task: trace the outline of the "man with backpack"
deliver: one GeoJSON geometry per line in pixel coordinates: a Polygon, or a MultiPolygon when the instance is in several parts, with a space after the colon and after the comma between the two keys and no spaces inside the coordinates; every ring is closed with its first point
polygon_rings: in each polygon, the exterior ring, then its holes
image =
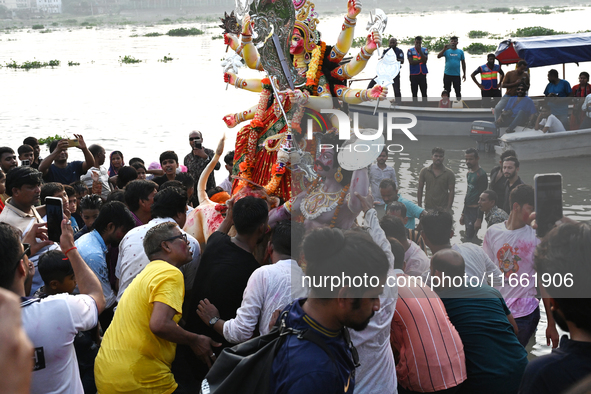
{"type": "Polygon", "coordinates": [[[307,264],[306,275],[303,279],[311,288],[309,298],[296,301],[286,308],[287,315],[282,315],[280,324],[312,334],[313,340],[297,335],[288,335],[277,353],[273,362],[269,392],[278,393],[320,393],[353,392],[355,384],[355,369],[358,364],[358,355],[350,340],[346,327],[359,331],[364,330],[380,307],[379,297],[383,290],[389,266],[386,254],[367,234],[353,231],[343,232],[339,229],[319,228],[310,233],[304,241],[303,248],[307,264]],[[330,277],[330,282],[322,281],[330,277]]]}

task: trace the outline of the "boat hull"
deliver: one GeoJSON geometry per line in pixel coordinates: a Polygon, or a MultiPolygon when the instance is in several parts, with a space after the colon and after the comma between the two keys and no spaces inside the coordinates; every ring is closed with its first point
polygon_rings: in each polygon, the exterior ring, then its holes
{"type": "MultiPolygon", "coordinates": [[[[380,103],[374,116],[375,102],[364,103],[356,105],[349,105],[349,113],[358,113],[358,123],[360,128],[366,128],[379,129],[379,116],[384,117],[383,113],[408,113],[414,115],[417,121],[416,125],[408,129],[414,136],[470,136],[471,125],[475,121],[494,121],[494,117],[490,108],[446,108],[424,107],[401,105],[390,105],[390,101],[385,101],[380,103]]],[[[392,123],[409,123],[411,119],[403,117],[399,120],[396,120],[392,123]]],[[[403,132],[399,129],[395,129],[393,134],[402,134],[403,132]]]]}
{"type": "Polygon", "coordinates": [[[530,160],[582,156],[591,155],[591,129],[583,129],[556,133],[543,133],[539,130],[526,130],[510,134],[503,135],[499,140],[499,145],[495,147],[495,151],[499,155],[505,151],[511,149],[515,150],[519,160],[530,160]]]}

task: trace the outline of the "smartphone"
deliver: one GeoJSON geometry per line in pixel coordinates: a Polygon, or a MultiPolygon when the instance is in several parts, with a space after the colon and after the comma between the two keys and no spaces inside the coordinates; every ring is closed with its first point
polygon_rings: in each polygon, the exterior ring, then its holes
{"type": "Polygon", "coordinates": [[[194,140],[193,147],[196,149],[202,149],[202,143],[195,141],[194,140]]]}
{"type": "Polygon", "coordinates": [[[79,146],[79,142],[78,139],[68,139],[68,147],[75,147],[79,146]]]}
{"type": "Polygon", "coordinates": [[[535,207],[537,228],[536,233],[539,238],[544,237],[555,225],[556,221],[560,220],[563,216],[562,203],[562,176],[559,172],[552,174],[536,174],[534,177],[535,199],[535,207]]]}
{"type": "Polygon", "coordinates": [[[48,236],[49,240],[56,242],[60,242],[61,230],[61,223],[63,219],[63,202],[61,198],[51,197],[46,197],[45,201],[46,205],[47,225],[48,232],[48,236]]]}
{"type": "Polygon", "coordinates": [[[22,160],[21,162],[21,166],[30,166],[30,160],[22,160]]]}

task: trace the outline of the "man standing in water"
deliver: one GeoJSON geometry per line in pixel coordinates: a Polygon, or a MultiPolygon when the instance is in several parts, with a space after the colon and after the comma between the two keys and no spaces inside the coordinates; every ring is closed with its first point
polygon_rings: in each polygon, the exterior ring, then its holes
{"type": "Polygon", "coordinates": [[[465,151],[465,158],[468,169],[467,180],[467,190],[464,204],[464,208],[460,220],[460,225],[465,225],[465,240],[469,241],[477,235],[477,232],[474,227],[475,222],[478,216],[478,201],[481,193],[487,189],[488,179],[486,172],[479,166],[479,157],[478,152],[475,148],[470,148],[465,151]]]}

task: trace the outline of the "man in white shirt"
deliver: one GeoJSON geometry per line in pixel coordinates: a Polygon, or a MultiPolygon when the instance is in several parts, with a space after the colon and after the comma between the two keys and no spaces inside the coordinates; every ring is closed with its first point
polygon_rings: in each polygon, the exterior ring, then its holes
{"type": "Polygon", "coordinates": [[[219,318],[220,314],[215,306],[206,299],[200,301],[197,311],[198,316],[206,323],[210,325],[230,343],[241,343],[251,338],[257,326],[260,334],[265,336],[270,330],[269,325],[275,322],[273,315],[276,310],[282,311],[291,301],[307,296],[307,289],[302,286],[303,271],[291,256],[299,256],[299,246],[304,234],[303,226],[296,222],[285,220],[275,224],[268,247],[272,264],[263,266],[255,270],[250,277],[246,286],[241,306],[237,311],[236,318],[230,319],[226,321],[219,318]]]}
{"type": "Polygon", "coordinates": [[[106,156],[105,150],[101,145],[93,144],[88,149],[92,154],[94,158],[94,162],[95,166],[90,168],[84,175],[80,176],[80,180],[85,183],[89,190],[93,191],[93,173],[95,173],[95,177],[98,176],[98,180],[101,185],[101,190],[98,194],[105,200],[106,200],[111,190],[109,183],[109,177],[107,169],[103,166],[106,156]]]}
{"type": "MultiPolygon", "coordinates": [[[[539,302],[537,295],[535,278],[536,270],[534,262],[534,254],[536,247],[540,242],[536,235],[536,231],[529,225],[529,217],[534,209],[534,188],[528,185],[519,185],[511,193],[509,199],[511,209],[509,217],[505,222],[496,224],[487,229],[483,243],[483,248],[486,253],[502,270],[502,283],[495,286],[501,293],[519,328],[517,336],[521,344],[525,347],[535,332],[540,318],[539,302]]],[[[546,333],[548,346],[552,340],[553,347],[557,347],[559,338],[550,308],[549,300],[543,287],[539,287],[543,298],[548,322],[546,333]]]]}
{"type": "Polygon", "coordinates": [[[233,164],[234,154],[235,152],[233,150],[229,152],[224,156],[225,167],[229,174],[227,178],[226,177],[219,186],[230,195],[232,194],[232,180],[231,175],[232,177],[233,164]]]}
{"type": "Polygon", "coordinates": [[[391,179],[397,186],[397,180],[394,168],[387,165],[386,162],[388,158],[388,152],[385,148],[378,157],[375,164],[372,164],[369,169],[369,176],[371,191],[374,198],[374,207],[380,219],[384,216],[386,206],[384,201],[381,196],[380,189],[380,182],[385,179],[391,179]]]}
{"type": "MultiPolygon", "coordinates": [[[[444,249],[453,249],[462,255],[465,263],[465,273],[468,279],[475,276],[482,283],[487,283],[491,285],[498,285],[502,283],[502,274],[499,268],[487,255],[480,246],[470,243],[464,243],[451,245],[450,241],[453,236],[453,218],[449,212],[428,212],[421,221],[422,227],[421,233],[425,243],[430,249],[433,254],[444,249]]],[[[428,273],[422,277],[427,280],[430,274],[428,273]]]]}
{"type": "MultiPolygon", "coordinates": [[[[186,218],[187,195],[185,191],[176,187],[169,187],[155,194],[153,198],[152,213],[153,219],[146,224],[135,228],[128,232],[119,245],[119,254],[115,274],[119,282],[117,301],[119,301],[127,288],[133,280],[146,266],[150,261],[143,248],[143,240],[148,230],[159,224],[167,222],[176,222],[181,229],[184,225],[186,218]]],[[[193,255],[192,260],[179,268],[184,276],[186,293],[188,294],[192,288],[200,257],[200,249],[199,244],[195,238],[181,230],[182,233],[187,235],[193,255]]]]}
{"type": "Polygon", "coordinates": [[[62,294],[39,299],[25,299],[25,283],[29,277],[28,261],[29,245],[24,246],[20,240],[20,231],[6,223],[0,223],[0,242],[3,252],[3,257],[0,261],[0,287],[6,288],[22,298],[22,320],[23,326],[35,350],[33,359],[34,363],[30,393],[37,394],[53,393],[58,394],[83,394],[83,388],[80,377],[73,341],[78,332],[88,330],[96,326],[99,314],[103,311],[105,304],[102,288],[98,279],[84,261],[74,246],[73,229],[67,221],[63,220],[61,225],[62,233],[60,240],[60,247],[71,263],[81,294],[76,296],[62,294]]]}
{"type": "Polygon", "coordinates": [[[535,128],[537,130],[541,129],[545,133],[549,133],[560,132],[567,131],[562,123],[556,116],[551,113],[551,109],[547,106],[543,106],[537,118],[535,128]]]}
{"type": "Polygon", "coordinates": [[[404,260],[405,264],[404,273],[410,276],[420,276],[430,269],[430,260],[422,249],[414,242],[407,238],[407,232],[403,222],[399,217],[391,215],[387,215],[380,221],[380,225],[386,234],[387,237],[392,237],[399,241],[405,250],[404,260]]]}

